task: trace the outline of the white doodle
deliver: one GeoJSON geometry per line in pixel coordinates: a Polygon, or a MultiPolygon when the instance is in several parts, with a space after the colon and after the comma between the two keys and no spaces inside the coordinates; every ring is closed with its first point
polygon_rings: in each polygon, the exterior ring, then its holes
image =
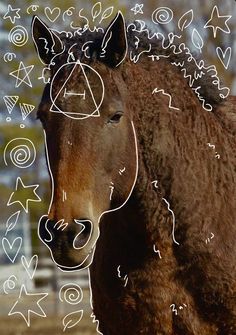
{"type": "Polygon", "coordinates": [[[212,233],[211,232],[211,237],[206,239],[205,242],[206,244],[210,243],[213,238],[214,240],[215,235],[212,233]]]}
{"type": "Polygon", "coordinates": [[[197,30],[197,29],[194,28],[192,32],[192,37],[191,35],[192,42],[196,49],[197,48],[200,52],[201,54],[202,52],[202,48],[204,47],[204,43],[202,38],[200,34],[197,30]]]}
{"type": "Polygon", "coordinates": [[[59,294],[59,298],[61,302],[65,302],[72,305],[76,305],[80,303],[83,299],[83,292],[81,288],[78,284],[73,283],[69,283],[64,285],[60,288],[59,294]]]}
{"type": "Polygon", "coordinates": [[[8,52],[4,54],[3,58],[5,62],[9,62],[13,61],[16,57],[16,54],[11,52],[8,52]]]}
{"type": "Polygon", "coordinates": [[[32,87],[32,83],[31,83],[29,75],[32,70],[33,70],[34,66],[35,65],[25,66],[23,62],[21,61],[17,70],[13,71],[8,75],[10,75],[16,78],[16,82],[15,87],[17,88],[23,83],[30,87],[32,87]]]}
{"type": "Polygon", "coordinates": [[[178,309],[181,310],[185,309],[184,308],[184,307],[187,308],[187,305],[185,304],[184,303],[182,307],[182,305],[178,307],[177,308],[175,304],[171,304],[173,305],[170,305],[170,307],[173,313],[177,316],[178,314],[178,309]]]}
{"type": "Polygon", "coordinates": [[[114,184],[112,181],[111,184],[109,187],[111,191],[110,192],[110,200],[111,202],[112,198],[114,190],[114,184]]]}
{"type": "Polygon", "coordinates": [[[5,165],[8,166],[8,160],[10,160],[12,164],[18,168],[24,169],[29,167],[35,162],[36,156],[36,150],[34,145],[32,141],[27,138],[16,138],[8,142],[4,149],[3,156],[5,165]]]}
{"type": "Polygon", "coordinates": [[[224,52],[222,49],[223,48],[217,47],[216,50],[217,55],[222,64],[227,71],[228,68],[230,63],[232,52],[232,48],[230,47],[226,48],[224,52]]]}
{"type": "Polygon", "coordinates": [[[14,8],[14,10],[10,4],[9,3],[7,11],[3,17],[3,19],[10,19],[11,23],[14,24],[16,19],[20,19],[20,16],[19,11],[22,9],[18,8],[14,8]]]}
{"type": "MultiPolygon", "coordinates": [[[[172,53],[177,55],[181,53],[186,55],[187,61],[177,61],[171,62],[171,64],[177,67],[181,67],[184,77],[189,80],[189,85],[202,103],[202,107],[207,111],[212,111],[213,107],[208,103],[204,99],[199,92],[200,87],[194,87],[195,82],[199,76],[198,72],[203,73],[207,73],[211,75],[213,85],[216,86],[219,91],[220,98],[225,99],[229,96],[231,90],[227,87],[222,87],[215,65],[206,66],[205,62],[202,60],[197,60],[193,55],[188,47],[184,43],[180,43],[174,40],[182,37],[172,33],[168,34],[168,39],[161,33],[154,33],[149,30],[146,25],[144,21],[140,20],[136,20],[136,22],[132,23],[127,27],[127,31],[131,30],[140,33],[145,32],[147,35],[149,40],[156,38],[161,41],[161,44],[164,50],[170,49],[170,54],[165,56],[165,58],[169,58],[172,53]],[[187,63],[193,61],[197,68],[194,74],[189,74],[187,63]]],[[[153,61],[159,60],[161,56],[153,54],[153,55],[147,57],[151,57],[153,61]]]]}
{"type": "Polygon", "coordinates": [[[182,31],[190,26],[192,22],[194,17],[193,11],[192,9],[188,11],[182,15],[178,22],[178,26],[181,31],[182,31]]]}
{"type": "Polygon", "coordinates": [[[38,10],[39,6],[40,5],[30,5],[27,9],[27,11],[26,9],[27,14],[32,15],[31,11],[34,13],[38,10]]]}
{"type": "Polygon", "coordinates": [[[119,174],[122,175],[123,175],[126,170],[125,166],[124,168],[119,170],[119,174]]]}
{"type": "Polygon", "coordinates": [[[35,106],[30,104],[22,103],[24,104],[20,103],[20,108],[22,116],[22,119],[25,120],[32,112],[35,108],[35,106]]]}
{"type": "Polygon", "coordinates": [[[3,99],[5,103],[7,109],[9,113],[10,114],[11,114],[19,99],[19,96],[4,96],[3,99]]]}
{"type": "Polygon", "coordinates": [[[95,3],[91,10],[91,15],[94,22],[96,18],[101,14],[102,8],[101,2],[96,2],[98,3],[95,3]]]}
{"type": "Polygon", "coordinates": [[[17,314],[21,315],[29,328],[30,324],[31,320],[30,321],[31,314],[34,314],[41,317],[46,317],[46,315],[44,311],[40,305],[40,302],[45,299],[48,295],[48,293],[31,293],[27,292],[25,285],[22,285],[21,287],[19,296],[17,300],[12,307],[8,314],[8,316],[13,316],[11,315],[17,314]],[[28,307],[24,314],[21,310],[21,309],[25,308],[22,305],[21,301],[22,301],[28,297],[29,295],[31,299],[31,300],[35,299],[34,304],[35,304],[34,309],[30,309],[28,307]]]}
{"type": "Polygon", "coordinates": [[[65,16],[68,16],[69,17],[73,15],[75,8],[76,7],[70,7],[65,11],[63,12],[62,17],[62,18],[65,23],[66,19],[65,16]]]}
{"type": "Polygon", "coordinates": [[[92,221],[88,220],[80,220],[74,219],[74,222],[80,226],[81,226],[81,229],[74,239],[73,242],[73,247],[76,251],[77,250],[84,248],[89,242],[92,234],[93,229],[93,225],[92,221]],[[86,222],[86,225],[89,221],[90,226],[91,230],[90,228],[90,233],[88,238],[87,239],[86,243],[81,246],[76,246],[76,243],[77,239],[82,233],[85,229],[86,227],[84,223],[86,222]]]}
{"type": "MultiPolygon", "coordinates": [[[[67,199],[67,194],[64,190],[63,190],[62,194],[63,192],[63,196],[62,199],[63,197],[63,201],[64,203],[67,199]]],[[[70,145],[70,142],[67,143],[70,145]]]]}
{"type": "Polygon", "coordinates": [[[144,4],[136,4],[135,7],[134,7],[130,10],[134,12],[134,15],[140,14],[144,14],[143,10],[144,4]]]}
{"type": "Polygon", "coordinates": [[[227,23],[232,17],[231,15],[222,16],[219,14],[219,10],[217,6],[215,5],[212,11],[210,20],[204,25],[204,28],[212,28],[213,30],[214,39],[215,37],[216,39],[217,31],[220,30],[225,33],[228,34],[230,33],[230,29],[227,23]],[[216,24],[217,22],[217,26],[216,24]]]}
{"type": "Polygon", "coordinates": [[[160,259],[162,259],[161,253],[159,249],[156,248],[156,245],[153,245],[153,248],[154,252],[158,254],[160,259]]]}
{"type": "Polygon", "coordinates": [[[46,16],[52,23],[56,21],[60,15],[61,13],[61,9],[58,7],[56,7],[52,9],[48,7],[45,7],[44,12],[46,16]]]}
{"type": "Polygon", "coordinates": [[[152,94],[156,94],[160,92],[161,93],[164,95],[169,97],[169,108],[172,109],[176,110],[180,110],[181,109],[172,106],[172,99],[171,95],[167,93],[162,89],[155,88],[152,93],[152,94]]]}
{"type": "Polygon", "coordinates": [[[13,240],[12,244],[6,237],[3,237],[2,242],[2,246],[5,253],[9,260],[13,263],[15,262],[15,260],[17,257],[21,248],[22,243],[22,239],[21,237],[17,237],[13,240]]]}
{"type": "MultiPolygon", "coordinates": [[[[53,78],[51,83],[50,94],[52,105],[50,109],[51,112],[61,113],[70,118],[75,119],[85,119],[91,117],[100,117],[100,114],[99,110],[102,104],[104,97],[105,89],[104,85],[103,80],[99,73],[90,66],[88,64],[80,63],[80,61],[75,62],[67,63],[61,66],[55,74],[53,78]],[[94,110],[90,113],[86,114],[77,112],[73,113],[69,113],[61,110],[57,104],[57,100],[63,90],[65,95],[66,84],[67,85],[70,79],[74,72],[79,72],[81,71],[84,76],[87,86],[85,89],[88,93],[93,102],[94,106],[94,110]],[[102,90],[102,95],[100,99],[99,103],[97,103],[88,79],[87,77],[86,70],[88,68],[97,75],[100,81],[102,90]],[[62,68],[73,65],[72,69],[66,80],[63,82],[62,86],[55,97],[52,96],[52,90],[54,83],[60,71],[64,71],[62,68]]],[[[77,95],[81,96],[81,94],[76,94],[74,91],[73,95],[77,95]]],[[[82,94],[83,98],[85,96],[82,94]]]]}
{"type": "Polygon", "coordinates": [[[152,182],[152,183],[157,190],[159,188],[158,183],[158,182],[159,181],[155,180],[153,181],[152,182]]]}
{"type": "Polygon", "coordinates": [[[175,244],[180,245],[180,243],[176,241],[175,236],[175,216],[173,210],[171,210],[170,205],[170,203],[164,198],[161,199],[166,203],[166,204],[168,208],[168,210],[171,214],[173,219],[173,223],[172,236],[173,240],[175,244]]]}
{"type": "Polygon", "coordinates": [[[29,210],[29,202],[41,202],[41,199],[36,192],[37,188],[38,190],[39,185],[29,185],[27,186],[25,185],[20,177],[17,177],[16,185],[15,190],[10,196],[9,200],[8,201],[7,206],[10,206],[18,202],[27,214],[29,210]],[[28,198],[28,195],[19,195],[19,190],[23,190],[21,189],[27,189],[31,194],[30,198],[28,198]]]}
{"type": "Polygon", "coordinates": [[[83,310],[79,310],[79,311],[72,312],[68,314],[64,317],[62,322],[64,327],[63,332],[67,331],[66,330],[66,329],[70,329],[76,326],[81,320],[83,316],[84,311],[83,310]],[[76,317],[76,320],[73,319],[76,317]]]}
{"type": "Polygon", "coordinates": [[[50,83],[51,80],[50,75],[50,69],[47,67],[43,68],[40,78],[39,76],[38,79],[39,80],[43,80],[43,83],[46,84],[50,83]]]}
{"type": "Polygon", "coordinates": [[[212,147],[215,152],[215,158],[220,159],[220,154],[219,156],[218,152],[215,151],[215,145],[211,144],[212,143],[207,143],[207,144],[211,149],[212,147]]]}
{"type": "Polygon", "coordinates": [[[149,46],[147,50],[144,50],[140,51],[138,55],[133,54],[132,50],[131,52],[130,50],[130,60],[135,63],[137,63],[139,60],[141,56],[142,55],[146,53],[150,53],[152,49],[152,47],[150,43],[149,46]]]}
{"type": "Polygon", "coordinates": [[[13,43],[15,46],[20,47],[24,46],[27,43],[28,39],[28,33],[26,29],[22,26],[18,25],[14,27],[10,30],[8,37],[9,42],[13,43]]]}
{"type": "Polygon", "coordinates": [[[8,295],[9,293],[9,291],[14,290],[16,286],[17,278],[15,275],[11,275],[3,284],[3,289],[4,293],[8,295]]]}
{"type": "Polygon", "coordinates": [[[32,256],[29,262],[27,260],[25,256],[23,254],[21,257],[21,262],[28,275],[31,280],[33,279],[38,265],[38,254],[37,256],[36,254],[32,256]]]}
{"type": "Polygon", "coordinates": [[[11,122],[11,118],[9,117],[7,117],[6,120],[6,122],[11,122]]]}
{"type": "Polygon", "coordinates": [[[168,7],[158,7],[152,14],[152,20],[154,24],[158,24],[162,25],[169,24],[173,19],[173,11],[168,7]]]}
{"type": "Polygon", "coordinates": [[[14,229],[15,226],[19,218],[20,212],[21,211],[16,211],[18,212],[13,213],[8,219],[6,223],[6,229],[7,227],[5,234],[6,237],[8,233],[13,229],[14,229]]]}
{"type": "Polygon", "coordinates": [[[117,268],[118,277],[120,280],[121,278],[123,282],[124,280],[124,285],[122,286],[126,287],[128,282],[128,275],[127,274],[123,277],[121,276],[120,267],[121,267],[120,264],[117,268]]]}
{"type": "Polygon", "coordinates": [[[111,6],[107,8],[102,14],[101,18],[99,22],[100,25],[101,23],[101,22],[107,19],[112,15],[114,11],[114,7],[112,6],[111,6]]]}
{"type": "Polygon", "coordinates": [[[68,223],[64,221],[66,220],[62,219],[58,221],[57,221],[54,226],[53,228],[59,230],[63,231],[68,227],[68,223]]]}

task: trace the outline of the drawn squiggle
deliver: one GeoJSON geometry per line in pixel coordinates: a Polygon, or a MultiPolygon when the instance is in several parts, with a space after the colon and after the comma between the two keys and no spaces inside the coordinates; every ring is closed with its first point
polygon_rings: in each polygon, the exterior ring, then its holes
{"type": "Polygon", "coordinates": [[[169,97],[169,108],[172,109],[176,110],[180,110],[181,109],[172,106],[172,98],[170,94],[166,93],[163,89],[159,89],[155,88],[152,93],[153,94],[161,92],[162,94],[169,97]]]}
{"type": "Polygon", "coordinates": [[[180,245],[180,243],[176,241],[175,236],[175,216],[173,210],[171,210],[170,205],[170,203],[164,198],[161,199],[167,204],[168,210],[172,215],[173,221],[173,225],[172,234],[173,240],[175,244],[180,245]]]}

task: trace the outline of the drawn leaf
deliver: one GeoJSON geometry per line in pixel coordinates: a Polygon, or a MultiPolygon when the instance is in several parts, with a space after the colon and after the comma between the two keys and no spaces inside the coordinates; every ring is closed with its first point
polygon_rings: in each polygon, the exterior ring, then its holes
{"type": "Polygon", "coordinates": [[[194,28],[193,32],[192,33],[192,42],[194,46],[198,49],[199,49],[200,52],[202,52],[202,49],[204,45],[203,39],[202,38],[198,31],[194,28]]]}
{"type": "Polygon", "coordinates": [[[91,13],[93,20],[94,21],[100,14],[102,10],[101,3],[102,2],[97,2],[92,8],[91,13]]]}
{"type": "Polygon", "coordinates": [[[103,12],[101,19],[99,23],[100,23],[104,20],[108,18],[112,15],[114,8],[113,6],[109,7],[103,12]]]}
{"type": "Polygon", "coordinates": [[[183,14],[181,18],[179,19],[178,24],[179,29],[182,31],[188,27],[192,22],[194,17],[193,11],[192,9],[183,14]]]}
{"type": "Polygon", "coordinates": [[[66,331],[64,330],[69,329],[75,327],[81,320],[83,316],[83,310],[78,310],[80,311],[73,312],[68,314],[64,317],[62,322],[64,327],[63,331],[66,331]]]}
{"type": "Polygon", "coordinates": [[[6,233],[5,235],[14,228],[17,222],[19,217],[20,211],[18,211],[16,212],[9,217],[6,223],[6,227],[7,227],[6,233]]]}

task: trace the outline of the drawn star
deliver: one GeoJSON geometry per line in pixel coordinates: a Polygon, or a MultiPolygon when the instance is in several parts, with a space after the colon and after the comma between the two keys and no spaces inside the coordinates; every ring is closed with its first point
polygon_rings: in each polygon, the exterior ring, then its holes
{"type": "Polygon", "coordinates": [[[29,207],[29,202],[40,202],[41,200],[41,198],[37,195],[36,191],[39,186],[40,185],[31,185],[27,186],[25,185],[20,177],[18,177],[16,181],[16,184],[15,191],[11,194],[7,204],[7,206],[10,206],[15,203],[19,203],[25,211],[27,213],[28,213],[29,207]],[[22,190],[24,190],[27,189],[31,192],[31,194],[30,198],[26,198],[30,195],[29,194],[30,193],[26,192],[27,194],[23,194],[25,193],[24,191],[22,195],[22,190]]]}
{"type": "Polygon", "coordinates": [[[32,87],[32,83],[31,83],[29,75],[32,70],[34,67],[34,65],[31,65],[26,67],[22,61],[21,61],[17,70],[14,71],[9,74],[10,75],[16,78],[16,82],[15,87],[17,88],[23,83],[24,83],[29,86],[32,87]]]}
{"type": "Polygon", "coordinates": [[[212,11],[210,20],[205,24],[204,28],[212,28],[213,30],[214,38],[216,38],[217,31],[218,29],[228,34],[229,32],[230,34],[230,29],[227,23],[231,18],[232,17],[231,15],[223,16],[219,15],[219,11],[217,6],[214,6],[213,10],[212,11]]]}
{"type": "Polygon", "coordinates": [[[13,9],[11,5],[8,5],[8,9],[3,18],[4,19],[10,19],[11,23],[14,24],[16,19],[20,19],[20,15],[19,14],[20,8],[13,9]]]}
{"type": "Polygon", "coordinates": [[[134,12],[134,15],[140,14],[144,14],[142,8],[143,10],[143,6],[145,5],[141,4],[136,4],[135,7],[134,7],[130,10],[134,12]]]}
{"type": "Polygon", "coordinates": [[[8,315],[9,316],[16,314],[20,314],[22,316],[26,323],[29,328],[30,326],[30,317],[32,313],[41,317],[46,317],[46,315],[39,303],[48,296],[48,293],[28,293],[24,284],[21,287],[19,296],[17,300],[12,307],[8,315]],[[32,302],[32,299],[35,305],[34,309],[25,308],[23,303],[24,303],[27,296],[30,296],[30,302],[32,302]],[[38,297],[42,297],[39,300],[38,297]],[[22,310],[23,312],[20,311],[22,310]]]}

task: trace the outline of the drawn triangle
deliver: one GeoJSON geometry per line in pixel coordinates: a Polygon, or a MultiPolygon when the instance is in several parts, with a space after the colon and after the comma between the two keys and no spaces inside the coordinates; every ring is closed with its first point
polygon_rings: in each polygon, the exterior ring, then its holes
{"type": "Polygon", "coordinates": [[[19,105],[21,106],[20,107],[23,120],[25,120],[35,108],[35,106],[33,105],[28,104],[24,103],[19,105]]]}
{"type": "Polygon", "coordinates": [[[19,99],[19,96],[4,96],[3,99],[5,103],[7,109],[9,113],[10,115],[11,113],[14,108],[16,104],[19,99]]]}

